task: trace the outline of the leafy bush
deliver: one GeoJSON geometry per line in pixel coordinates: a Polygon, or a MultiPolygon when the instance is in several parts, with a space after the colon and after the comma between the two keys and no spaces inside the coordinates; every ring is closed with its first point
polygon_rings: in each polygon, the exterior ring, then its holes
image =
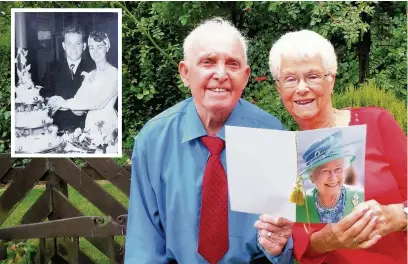
{"type": "Polygon", "coordinates": [[[286,110],[284,107],[280,97],[275,86],[266,82],[260,85],[259,90],[254,96],[246,99],[251,102],[251,98],[253,98],[252,102],[255,103],[259,107],[278,118],[284,125],[287,130],[293,131],[300,130],[296,122],[286,110]]]}
{"type": "Polygon", "coordinates": [[[406,104],[402,101],[396,98],[394,94],[382,89],[376,85],[372,80],[363,84],[360,88],[356,89],[353,85],[350,85],[345,92],[339,94],[335,94],[333,100],[333,105],[337,108],[352,107],[375,106],[381,107],[386,109],[393,115],[396,120],[406,133],[407,131],[407,111],[406,104]]]}
{"type": "Polygon", "coordinates": [[[124,3],[124,41],[124,71],[123,110],[124,146],[132,147],[134,137],[148,119],[189,96],[189,91],[182,84],[179,78],[176,65],[182,58],[182,42],[189,32],[203,20],[218,16],[230,20],[248,38],[248,57],[251,68],[251,77],[243,95],[244,98],[279,118],[288,129],[297,130],[298,126],[283,107],[271,80],[268,65],[268,54],[272,44],[283,34],[290,30],[311,29],[328,38],[335,47],[339,63],[338,74],[336,80],[336,91],[343,92],[349,84],[358,85],[359,77],[359,52],[362,36],[366,32],[371,31],[370,78],[374,78],[379,83],[395,83],[394,87],[387,85],[387,89],[391,90],[400,100],[404,100],[405,79],[400,69],[406,70],[406,59],[400,57],[406,50],[405,40],[406,32],[405,4],[399,3],[351,2],[245,2],[158,2],[152,3],[142,2],[124,3]],[[392,36],[392,42],[387,46],[380,43],[385,35],[392,36]],[[392,21],[388,27],[380,27],[384,17],[390,17],[392,21]],[[267,82],[258,82],[259,77],[266,77],[267,82]],[[371,21],[364,21],[363,15],[370,17],[371,21]]]}
{"type": "Polygon", "coordinates": [[[2,260],[1,259],[0,264],[33,264],[34,262],[35,257],[37,253],[37,247],[27,242],[25,243],[22,242],[15,244],[11,241],[7,243],[7,258],[6,260],[2,260]]]}
{"type": "MultiPolygon", "coordinates": [[[[0,53],[0,63],[8,67],[0,67],[0,152],[4,149],[9,151],[10,133],[10,70],[9,66],[10,32],[10,7],[121,7],[123,16],[122,29],[122,73],[123,87],[122,92],[123,148],[131,148],[138,132],[149,119],[182,100],[190,95],[188,89],[182,85],[178,73],[177,64],[183,57],[182,43],[187,34],[203,20],[219,16],[231,21],[244,35],[248,40],[248,57],[251,68],[251,75],[243,97],[278,117],[288,129],[297,130],[297,125],[284,109],[273,85],[272,81],[261,82],[257,81],[261,76],[271,81],[268,65],[268,54],[273,42],[286,32],[303,29],[311,29],[321,34],[330,40],[335,47],[339,65],[336,80],[336,92],[342,93],[350,85],[357,86],[359,81],[359,64],[363,35],[369,32],[371,37],[368,70],[368,78],[372,80],[385,91],[394,94],[403,104],[406,99],[407,62],[406,53],[407,28],[406,3],[402,2],[268,2],[247,2],[243,1],[229,2],[176,2],[170,1],[152,2],[26,2],[0,2],[0,11],[4,11],[6,15],[0,15],[0,53]]],[[[354,101],[348,101],[347,106],[354,101]]]]}
{"type": "Polygon", "coordinates": [[[11,110],[10,93],[10,55],[4,53],[1,49],[1,43],[0,45],[0,66],[1,64],[0,71],[0,153],[4,153],[6,151],[10,149],[10,138],[11,132],[10,127],[11,119],[11,115],[10,108],[11,110]]]}

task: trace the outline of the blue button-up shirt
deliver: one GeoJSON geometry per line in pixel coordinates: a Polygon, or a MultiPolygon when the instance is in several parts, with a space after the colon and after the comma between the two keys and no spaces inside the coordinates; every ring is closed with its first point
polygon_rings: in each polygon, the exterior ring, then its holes
{"type": "MultiPolygon", "coordinates": [[[[198,254],[198,230],[201,202],[202,180],[209,152],[199,139],[207,133],[197,113],[193,100],[189,98],[163,112],[148,122],[136,137],[132,158],[131,189],[129,204],[125,257],[125,264],[167,263],[171,260],[175,260],[180,264],[208,263],[198,254]]],[[[229,207],[229,250],[219,263],[249,263],[254,259],[265,256],[273,263],[291,263],[293,242],[291,237],[282,252],[279,256],[271,256],[257,243],[257,230],[254,226],[254,222],[258,219],[259,215],[231,211],[229,207]]],[[[280,121],[266,112],[240,98],[225,125],[283,130],[284,128],[280,121]]],[[[225,141],[225,126],[216,135],[225,141]]],[[[225,150],[221,154],[222,165],[227,169],[225,150]]]]}

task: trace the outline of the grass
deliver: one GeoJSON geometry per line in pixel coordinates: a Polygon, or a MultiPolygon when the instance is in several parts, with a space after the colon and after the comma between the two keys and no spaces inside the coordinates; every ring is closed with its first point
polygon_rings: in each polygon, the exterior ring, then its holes
{"type": "MultiPolygon", "coordinates": [[[[31,190],[24,199],[15,209],[12,213],[0,227],[9,227],[19,225],[22,217],[30,207],[41,195],[45,190],[45,186],[37,186],[31,190]]],[[[73,188],[68,185],[68,198],[80,211],[86,215],[99,216],[105,216],[102,212],[91,203],[73,188]]],[[[98,264],[109,264],[109,259],[84,238],[80,238],[80,249],[84,252],[98,264]]],[[[128,200],[127,196],[109,182],[103,181],[97,181],[101,186],[127,208],[128,200]]],[[[124,245],[124,237],[121,236],[115,237],[115,241],[123,247],[124,245]]],[[[29,242],[38,245],[39,241],[38,239],[30,239],[29,242]]],[[[4,189],[0,189],[0,196],[4,193],[4,189]]]]}

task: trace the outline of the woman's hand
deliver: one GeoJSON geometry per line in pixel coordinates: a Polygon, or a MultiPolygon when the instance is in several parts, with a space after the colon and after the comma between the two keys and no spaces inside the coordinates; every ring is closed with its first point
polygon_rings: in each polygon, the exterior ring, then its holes
{"type": "Polygon", "coordinates": [[[280,217],[274,217],[268,214],[264,214],[255,222],[254,226],[258,229],[258,241],[261,246],[271,255],[279,255],[287,243],[292,234],[292,230],[293,222],[287,219],[280,217]]]}
{"type": "Polygon", "coordinates": [[[403,211],[403,206],[400,204],[380,205],[377,201],[373,200],[369,200],[360,204],[356,206],[354,210],[360,210],[364,208],[367,208],[373,211],[374,215],[377,216],[378,220],[374,230],[370,235],[369,238],[379,235],[384,236],[390,233],[404,230],[407,225],[407,220],[404,212],[403,211]]]}
{"type": "Polygon", "coordinates": [[[60,96],[53,96],[48,99],[48,105],[49,105],[53,108],[63,108],[65,106],[66,102],[66,100],[60,96]]]}
{"type": "Polygon", "coordinates": [[[381,236],[377,234],[373,236],[370,236],[377,223],[378,217],[374,215],[373,211],[365,207],[354,211],[337,223],[327,225],[321,230],[312,234],[310,240],[310,245],[308,249],[308,255],[313,255],[313,253],[321,254],[327,252],[340,249],[359,249],[368,248],[377,243],[381,236]]]}

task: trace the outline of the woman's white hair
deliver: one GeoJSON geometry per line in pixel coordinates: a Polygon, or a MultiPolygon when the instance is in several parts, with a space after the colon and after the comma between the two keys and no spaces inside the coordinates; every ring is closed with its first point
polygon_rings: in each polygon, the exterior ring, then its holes
{"type": "Polygon", "coordinates": [[[187,60],[187,54],[191,49],[203,36],[210,37],[216,32],[223,35],[229,35],[237,37],[243,48],[245,56],[245,62],[247,62],[247,41],[235,26],[234,26],[229,22],[221,18],[217,17],[203,22],[192,31],[189,34],[185,39],[183,44],[184,60],[187,60]]]}
{"type": "Polygon", "coordinates": [[[298,60],[308,59],[320,54],[323,65],[327,73],[336,74],[337,70],[337,59],[333,45],[325,38],[318,33],[308,30],[302,30],[300,31],[290,32],[285,34],[274,43],[270,51],[269,58],[269,66],[273,79],[277,80],[279,76],[281,61],[282,57],[298,60]]]}

